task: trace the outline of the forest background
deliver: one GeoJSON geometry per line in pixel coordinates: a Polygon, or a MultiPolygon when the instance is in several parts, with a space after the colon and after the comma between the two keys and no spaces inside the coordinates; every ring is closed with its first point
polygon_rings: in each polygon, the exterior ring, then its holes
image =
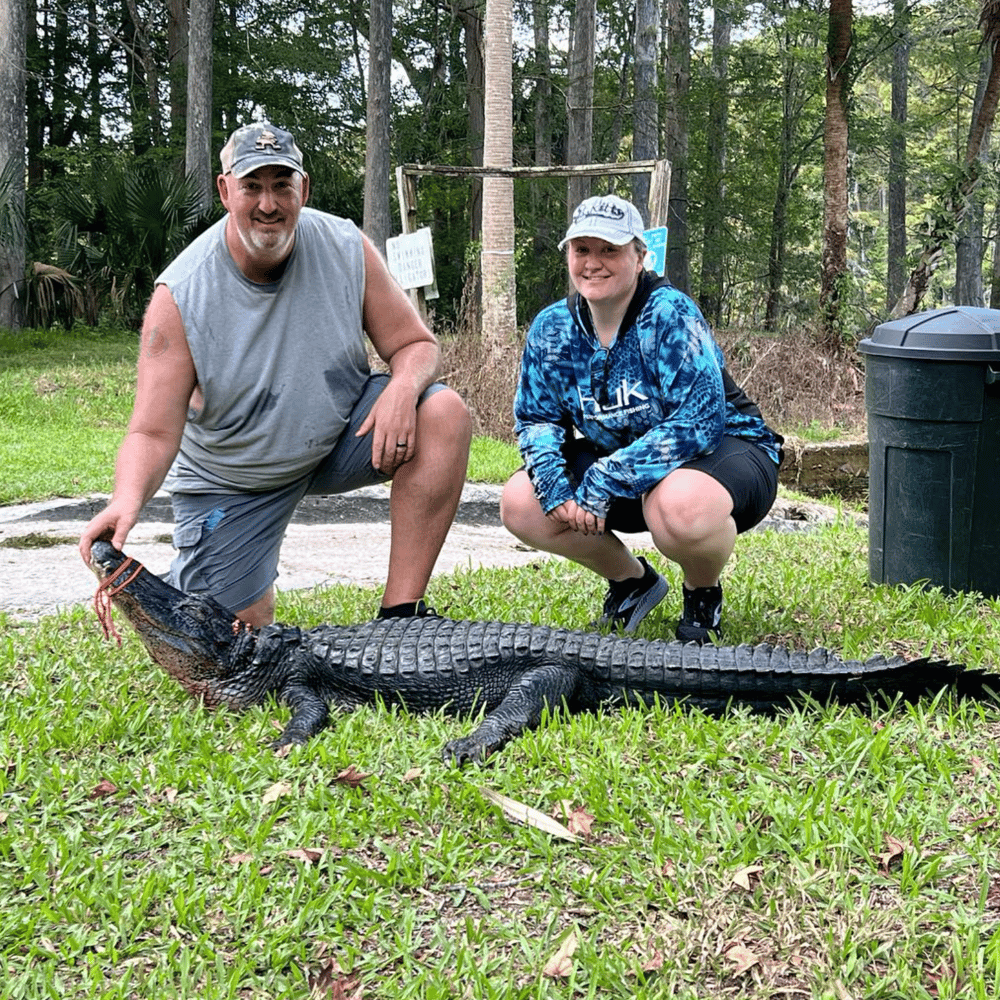
{"type": "MultiPolygon", "coordinates": [[[[393,170],[399,164],[481,166],[489,139],[488,18],[503,5],[510,42],[509,126],[502,124],[513,165],[540,166],[666,158],[671,164],[667,274],[738,347],[761,334],[811,344],[842,357],[895,306],[913,269],[937,247],[920,305],[1000,305],[1000,211],[990,139],[971,142],[990,85],[997,4],[954,0],[857,4],[772,0],[750,4],[641,0],[625,4],[596,0],[444,0],[298,3],[293,0],[126,0],[112,7],[95,0],[0,0],[0,326],[138,325],[154,277],[170,257],[222,212],[213,188],[219,150],[233,127],[262,116],[294,131],[305,153],[314,206],[359,221],[379,245],[401,230],[393,170]],[[840,136],[832,135],[831,111],[840,116],[840,136]]],[[[431,302],[435,330],[473,342],[480,331],[479,306],[484,214],[482,177],[420,177],[417,223],[433,230],[438,298],[431,302]]],[[[564,262],[556,249],[570,208],[584,195],[613,190],[645,205],[649,177],[608,174],[595,179],[533,177],[514,181],[511,242],[516,275],[516,328],[565,290],[564,262]]]]}

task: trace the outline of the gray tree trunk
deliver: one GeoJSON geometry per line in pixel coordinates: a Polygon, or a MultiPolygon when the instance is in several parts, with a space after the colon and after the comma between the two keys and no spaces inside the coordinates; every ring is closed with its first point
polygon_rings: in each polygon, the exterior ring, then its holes
{"type": "Polygon", "coordinates": [[[369,49],[366,118],[366,149],[363,224],[365,232],[383,254],[391,229],[390,203],[391,165],[390,130],[391,88],[392,0],[373,0],[370,4],[369,49]]]}
{"type": "MultiPolygon", "coordinates": [[[[636,0],[634,50],[633,159],[639,160],[659,158],[659,121],[657,95],[658,85],[658,42],[659,8],[658,0],[636,0]]],[[[649,194],[650,177],[645,174],[635,174],[632,180],[632,200],[646,218],[649,194]]]]}
{"type": "Polygon", "coordinates": [[[729,105],[728,90],[728,63],[731,29],[727,3],[715,3],[714,10],[712,67],[712,84],[709,97],[706,133],[704,228],[700,281],[699,304],[707,320],[715,326],[721,321],[725,245],[724,241],[725,201],[726,138],[729,105]]]}
{"type": "Polygon", "coordinates": [[[690,83],[690,33],[688,0],[665,0],[663,8],[666,26],[664,69],[664,154],[671,163],[671,180],[668,217],[667,275],[678,289],[688,294],[690,285],[690,264],[687,210],[688,189],[688,103],[690,83]]]}
{"type": "Polygon", "coordinates": [[[185,136],[185,171],[193,181],[199,194],[199,209],[206,215],[213,205],[215,191],[212,142],[212,114],[213,32],[215,0],[191,0],[188,36],[185,136]]]}
{"type": "MultiPolygon", "coordinates": [[[[953,298],[954,304],[982,307],[985,301],[982,269],[984,208],[982,187],[977,187],[970,195],[968,208],[961,221],[956,242],[956,276],[953,298]]],[[[974,122],[980,114],[985,91],[985,85],[990,73],[990,59],[988,55],[982,60],[972,116],[974,122]]],[[[984,135],[978,158],[985,169],[989,156],[989,132],[984,135]]]]}
{"type": "Polygon", "coordinates": [[[895,35],[891,84],[891,117],[887,190],[888,196],[887,298],[885,307],[890,310],[903,290],[907,278],[906,255],[907,240],[906,227],[906,184],[907,162],[906,126],[908,110],[908,78],[910,45],[908,25],[908,0],[894,0],[893,8],[895,35]]]}
{"type": "MultiPolygon", "coordinates": [[[[593,143],[593,118],[596,0],[576,0],[572,17],[567,88],[567,148],[566,163],[569,165],[591,163],[593,143]]],[[[591,190],[591,179],[587,177],[572,177],[567,180],[568,220],[577,205],[589,195],[591,190]]]]}
{"type": "Polygon", "coordinates": [[[167,0],[167,47],[170,117],[169,130],[171,137],[179,142],[180,136],[186,136],[186,128],[189,69],[189,23],[188,6],[186,0],[167,0]]]}
{"type": "Polygon", "coordinates": [[[536,76],[533,100],[534,122],[534,163],[538,166],[549,166],[552,162],[552,132],[551,109],[552,84],[551,73],[551,57],[549,35],[549,9],[548,0],[533,0],[532,11],[534,42],[534,61],[536,76]]]}
{"type": "Polygon", "coordinates": [[[852,0],[831,0],[826,60],[826,104],[824,124],[824,214],[820,301],[823,338],[829,348],[839,349],[843,342],[841,304],[842,285],[847,275],[848,186],[847,182],[849,69],[853,18],[852,0]]]}
{"type": "Polygon", "coordinates": [[[15,330],[21,329],[24,317],[25,237],[24,216],[25,187],[26,99],[26,4],[21,0],[0,0],[0,328],[15,330]]]}

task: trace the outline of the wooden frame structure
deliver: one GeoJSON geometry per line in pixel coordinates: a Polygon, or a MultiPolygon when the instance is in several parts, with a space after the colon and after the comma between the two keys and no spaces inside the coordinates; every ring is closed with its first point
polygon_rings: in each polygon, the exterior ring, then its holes
{"type": "MultiPolygon", "coordinates": [[[[635,161],[562,166],[537,166],[486,167],[414,164],[402,164],[396,167],[396,178],[401,220],[401,230],[404,235],[416,231],[417,199],[416,178],[420,176],[471,177],[503,177],[535,179],[539,178],[618,175],[644,173],[651,174],[647,211],[647,225],[649,229],[667,225],[671,167],[670,161],[663,159],[651,159],[635,161]]],[[[426,306],[423,289],[410,289],[410,294],[423,317],[426,318],[426,306]]]]}

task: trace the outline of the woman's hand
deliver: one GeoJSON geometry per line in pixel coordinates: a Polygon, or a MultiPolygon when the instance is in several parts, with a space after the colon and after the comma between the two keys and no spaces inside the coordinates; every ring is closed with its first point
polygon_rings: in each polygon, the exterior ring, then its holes
{"type": "Polygon", "coordinates": [[[597,516],[581,507],[573,500],[567,500],[546,514],[549,519],[565,525],[568,529],[588,535],[592,534],[603,535],[605,528],[605,518],[597,516]]]}

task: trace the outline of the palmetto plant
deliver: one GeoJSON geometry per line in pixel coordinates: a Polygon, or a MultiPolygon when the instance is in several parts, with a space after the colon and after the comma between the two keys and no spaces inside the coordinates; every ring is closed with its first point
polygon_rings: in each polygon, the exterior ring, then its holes
{"type": "MultiPolygon", "coordinates": [[[[148,162],[131,165],[115,164],[95,172],[89,183],[67,186],[61,194],[58,212],[63,221],[58,230],[57,265],[74,278],[88,309],[110,310],[131,326],[138,323],[157,274],[182,247],[202,220],[193,184],[166,163],[148,162]]],[[[97,316],[80,316],[92,324],[97,316]]]]}

